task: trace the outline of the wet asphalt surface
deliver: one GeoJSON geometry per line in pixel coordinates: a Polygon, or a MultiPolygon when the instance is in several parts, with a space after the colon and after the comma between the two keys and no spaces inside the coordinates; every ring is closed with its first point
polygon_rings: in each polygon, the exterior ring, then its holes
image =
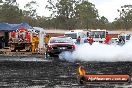
{"type": "Polygon", "coordinates": [[[78,67],[77,63],[79,63],[83,65],[87,71],[87,74],[127,74],[131,76],[132,74],[132,62],[72,62],[62,61],[57,58],[55,58],[44,60],[45,59],[41,57],[41,58],[36,57],[36,59],[40,59],[37,61],[30,61],[31,58],[33,58],[34,57],[29,58],[29,57],[0,57],[0,88],[132,88],[132,84],[130,83],[121,84],[113,83],[115,84],[103,83],[93,83],[95,84],[88,83],[84,85],[82,85],[78,84],[77,77],[77,67],[78,67]],[[23,59],[28,59],[27,61],[25,60],[23,61],[22,59],[25,58],[23,59]],[[10,60],[8,59],[12,59],[13,58],[13,60],[10,60]],[[14,60],[17,59],[16,61],[14,60]]]}

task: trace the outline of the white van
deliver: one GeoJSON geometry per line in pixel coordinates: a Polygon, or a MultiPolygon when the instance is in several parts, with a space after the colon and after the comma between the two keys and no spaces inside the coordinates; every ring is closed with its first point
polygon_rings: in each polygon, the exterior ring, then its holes
{"type": "Polygon", "coordinates": [[[72,41],[76,43],[77,38],[80,36],[81,40],[80,44],[81,43],[84,43],[84,40],[88,38],[87,37],[83,30],[70,30],[72,31],[65,32],[64,36],[69,37],[70,37],[74,40],[72,41]]]}
{"type": "Polygon", "coordinates": [[[93,38],[94,42],[104,43],[102,42],[104,42],[106,37],[106,32],[108,31],[104,30],[96,29],[98,30],[90,30],[90,33],[89,33],[92,38],[93,38]]]}

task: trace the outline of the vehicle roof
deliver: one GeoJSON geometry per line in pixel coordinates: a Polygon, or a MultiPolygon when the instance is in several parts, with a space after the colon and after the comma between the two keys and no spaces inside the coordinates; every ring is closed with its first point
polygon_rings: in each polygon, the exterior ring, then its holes
{"type": "Polygon", "coordinates": [[[33,27],[34,29],[33,30],[45,31],[44,30],[44,29],[40,27],[33,27]]]}
{"type": "Polygon", "coordinates": [[[121,34],[118,36],[131,36],[131,34],[121,34]]]}
{"type": "Polygon", "coordinates": [[[60,36],[56,37],[51,37],[52,39],[55,38],[66,38],[73,39],[70,37],[63,36],[60,36]]]}
{"type": "Polygon", "coordinates": [[[113,39],[119,39],[117,38],[110,38],[113,39]]]}
{"type": "Polygon", "coordinates": [[[44,29],[39,27],[33,27],[33,31],[36,32],[42,33],[46,34],[44,29]]]}
{"type": "Polygon", "coordinates": [[[83,30],[71,30],[67,32],[64,33],[66,34],[70,34],[74,33],[83,32],[83,30]]]}
{"type": "Polygon", "coordinates": [[[95,30],[89,30],[92,31],[107,31],[105,29],[101,30],[102,29],[97,29],[95,30]]]}
{"type": "MultiPolygon", "coordinates": [[[[72,39],[71,37],[60,36],[56,37],[51,37],[49,41],[50,44],[50,40],[51,41],[55,39],[56,40],[57,39],[61,39],[61,38],[65,40],[66,39],[67,41],[67,39],[72,41],[72,39]]],[[[74,42],[72,42],[72,43],[73,43],[74,42]]]]}

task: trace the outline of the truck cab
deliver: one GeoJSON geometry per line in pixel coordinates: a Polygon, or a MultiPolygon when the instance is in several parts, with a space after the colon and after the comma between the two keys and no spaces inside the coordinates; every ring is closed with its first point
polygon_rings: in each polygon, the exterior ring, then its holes
{"type": "Polygon", "coordinates": [[[104,30],[96,29],[98,30],[90,30],[88,34],[89,34],[89,37],[90,35],[93,39],[95,43],[96,42],[103,43],[106,37],[106,32],[108,31],[104,30]]]}
{"type": "Polygon", "coordinates": [[[84,43],[84,40],[88,38],[87,37],[83,30],[70,30],[72,31],[65,32],[64,36],[69,37],[71,37],[72,38],[74,43],[76,43],[77,38],[80,36],[81,40],[80,43],[84,43]]]}

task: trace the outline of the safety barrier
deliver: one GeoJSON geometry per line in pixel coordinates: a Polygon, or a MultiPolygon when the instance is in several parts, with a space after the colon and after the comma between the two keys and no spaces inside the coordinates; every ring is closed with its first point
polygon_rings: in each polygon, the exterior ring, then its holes
{"type": "Polygon", "coordinates": [[[0,56],[44,56],[45,54],[45,50],[43,49],[37,52],[28,52],[25,50],[13,52],[12,53],[10,49],[0,49],[0,56]]]}
{"type": "Polygon", "coordinates": [[[10,52],[0,51],[0,55],[9,56],[35,56],[33,55],[38,56],[43,56],[45,54],[41,52],[34,53],[30,52],[10,52]]]}
{"type": "Polygon", "coordinates": [[[27,56],[32,54],[33,53],[25,52],[3,52],[3,55],[10,56],[27,56]]]}

